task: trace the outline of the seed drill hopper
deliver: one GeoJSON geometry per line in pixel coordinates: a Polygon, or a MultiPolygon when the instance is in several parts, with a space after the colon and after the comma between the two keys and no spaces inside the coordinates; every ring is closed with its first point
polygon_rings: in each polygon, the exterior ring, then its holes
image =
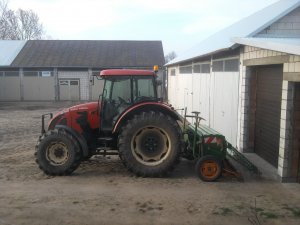
{"type": "Polygon", "coordinates": [[[224,136],[213,129],[207,126],[199,123],[203,118],[199,117],[200,112],[192,112],[193,115],[187,115],[185,108],[184,113],[184,117],[182,117],[183,124],[181,124],[182,129],[184,137],[185,145],[183,157],[192,160],[197,160],[196,167],[195,167],[197,175],[204,181],[214,181],[219,178],[221,174],[229,174],[241,178],[241,174],[236,171],[229,161],[229,160],[233,160],[237,162],[246,168],[250,171],[255,174],[261,174],[257,167],[253,164],[242,154],[228,142],[226,140],[224,136]],[[191,118],[195,121],[194,125],[188,122],[186,118],[191,118]]]}

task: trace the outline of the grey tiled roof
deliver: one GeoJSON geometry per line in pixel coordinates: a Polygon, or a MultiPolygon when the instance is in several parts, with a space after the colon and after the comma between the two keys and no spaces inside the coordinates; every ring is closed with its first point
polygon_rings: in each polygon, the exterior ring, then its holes
{"type": "Polygon", "coordinates": [[[107,68],[136,67],[152,67],[154,65],[164,66],[164,55],[161,41],[127,41],[83,40],[32,40],[27,42],[23,49],[20,52],[11,65],[13,67],[74,67],[107,68]]]}

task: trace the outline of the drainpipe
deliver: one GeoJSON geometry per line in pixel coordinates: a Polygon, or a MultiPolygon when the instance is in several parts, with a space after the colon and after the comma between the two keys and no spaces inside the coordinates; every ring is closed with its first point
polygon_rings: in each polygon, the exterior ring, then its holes
{"type": "Polygon", "coordinates": [[[20,68],[19,71],[20,85],[20,100],[23,101],[24,101],[24,75],[23,68],[20,68]]]}
{"type": "Polygon", "coordinates": [[[211,55],[210,66],[210,73],[209,84],[210,82],[209,87],[209,119],[208,124],[209,122],[209,128],[211,125],[211,80],[213,69],[213,55],[211,55]]]}
{"type": "Polygon", "coordinates": [[[59,101],[60,100],[59,97],[59,87],[58,76],[58,72],[57,68],[55,68],[53,69],[54,83],[55,97],[55,101],[59,101]]]}

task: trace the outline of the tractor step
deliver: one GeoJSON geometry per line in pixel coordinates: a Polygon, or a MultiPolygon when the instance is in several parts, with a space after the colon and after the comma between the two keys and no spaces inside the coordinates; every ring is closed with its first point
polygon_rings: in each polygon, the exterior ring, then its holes
{"type": "Polygon", "coordinates": [[[102,150],[97,150],[97,153],[94,155],[100,155],[104,156],[111,155],[119,155],[119,152],[115,150],[108,150],[100,149],[102,150]]]}
{"type": "Polygon", "coordinates": [[[111,137],[101,137],[97,138],[98,141],[103,142],[109,142],[113,140],[113,138],[111,137]]]}

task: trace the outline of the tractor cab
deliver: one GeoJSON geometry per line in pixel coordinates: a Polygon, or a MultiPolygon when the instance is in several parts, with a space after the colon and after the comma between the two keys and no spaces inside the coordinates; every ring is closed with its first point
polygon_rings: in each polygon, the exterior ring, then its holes
{"type": "Polygon", "coordinates": [[[113,126],[122,113],[126,111],[130,107],[146,101],[153,101],[157,102],[159,99],[157,95],[157,76],[154,71],[144,70],[125,70],[116,69],[112,70],[103,70],[100,74],[101,78],[105,80],[104,85],[103,92],[100,98],[103,100],[101,101],[100,130],[105,133],[111,132],[113,126]]]}

